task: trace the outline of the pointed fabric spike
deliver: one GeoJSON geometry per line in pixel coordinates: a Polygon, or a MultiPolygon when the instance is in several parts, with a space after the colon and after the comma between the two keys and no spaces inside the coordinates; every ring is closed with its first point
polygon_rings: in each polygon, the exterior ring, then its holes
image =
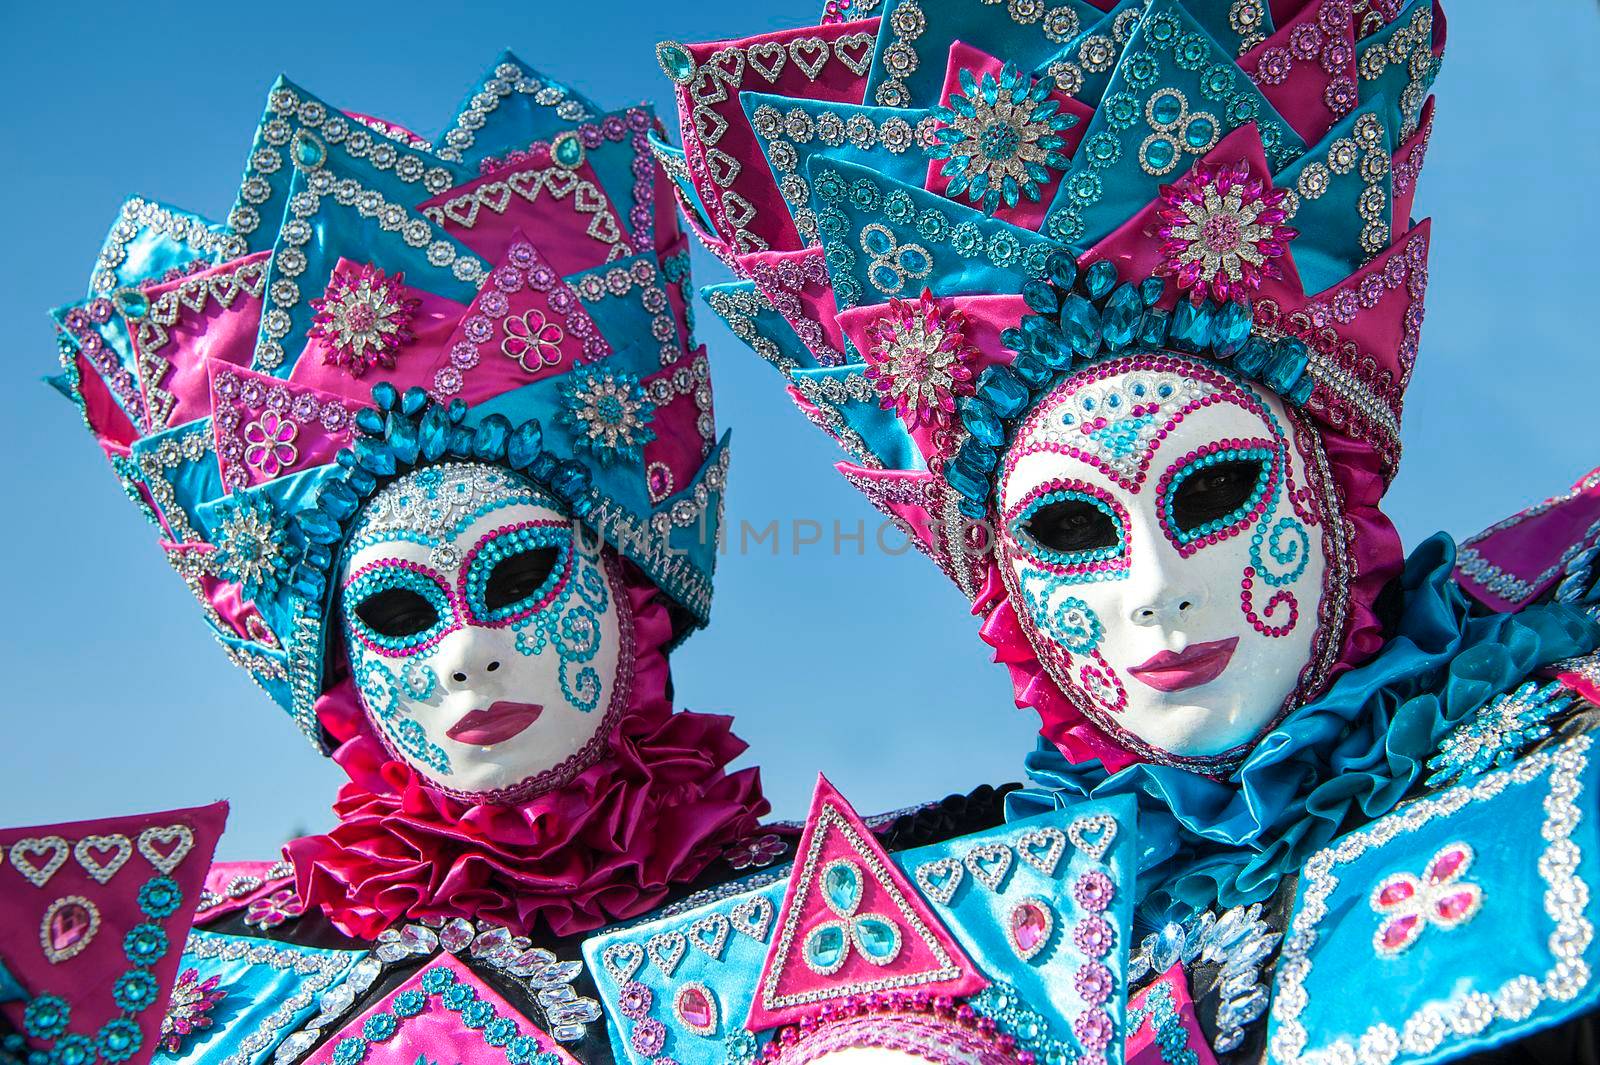
{"type": "MultiPolygon", "coordinates": [[[[625,221],[627,205],[614,202],[587,156],[575,169],[555,165],[548,142],[534,145],[523,157],[483,176],[444,191],[420,204],[417,211],[485,261],[503,261],[517,232],[540,234],[551,264],[563,277],[635,254],[639,250],[625,221]]],[[[588,154],[596,158],[604,152],[632,156],[625,145],[607,145],[588,154]]]]}
{"type": "MultiPolygon", "coordinates": [[[[1168,243],[1172,247],[1150,237],[1164,226],[1161,212],[1169,208],[1169,196],[1183,196],[1185,182],[1173,182],[1173,194],[1162,193],[1085,253],[1087,258],[1115,261],[1120,276],[1130,280],[1180,273],[1174,262],[1183,249],[1202,237],[1198,232],[1168,243]]],[[[1243,164],[1251,182],[1260,182],[1263,194],[1269,191],[1270,180],[1267,163],[1254,127],[1244,127],[1234,131],[1196,162],[1196,167],[1229,167],[1243,164]]],[[[1295,239],[1271,264],[1278,276],[1264,277],[1258,293],[1287,302],[1298,302],[1305,297],[1295,259],[1301,241],[1295,239]]],[[[1168,282],[1160,305],[1171,308],[1175,300],[1187,297],[1192,289],[1168,282]]]]}
{"type": "Polygon", "coordinates": [[[148,1061],[158,1042],[166,1007],[210,861],[229,809],[221,801],[210,806],[37,827],[0,829],[0,850],[10,855],[7,888],[0,892],[0,966],[33,997],[27,1000],[0,1003],[0,1013],[15,1031],[31,1033],[27,1050],[41,1058],[90,1060],[80,1047],[99,1045],[106,1059],[148,1061]]]}
{"type": "Polygon", "coordinates": [[[1388,109],[1381,100],[1340,120],[1320,143],[1308,150],[1305,156],[1273,177],[1275,186],[1295,192],[1298,208],[1289,223],[1299,233],[1290,250],[1306,291],[1315,293],[1351,275],[1373,256],[1387,249],[1390,241],[1390,162],[1394,149],[1393,131],[1385,126],[1388,109]]]}
{"type": "Polygon", "coordinates": [[[597,118],[599,109],[579,92],[528,65],[506,50],[469,94],[433,147],[439,157],[478,170],[483,161],[511,150],[526,148],[531,142],[546,141],[560,133],[597,118]]]}
{"type": "Polygon", "coordinates": [[[905,63],[873,62],[865,98],[868,103],[899,107],[924,107],[936,102],[944,70],[945,52],[951,42],[962,41],[988,53],[1007,57],[1019,70],[1033,71],[1060,48],[1060,41],[1077,35],[1080,29],[1101,21],[1102,13],[1085,0],[1065,0],[1050,4],[1048,17],[1025,20],[1014,16],[1005,5],[964,0],[920,5],[916,20],[904,20],[905,31],[896,20],[885,18],[878,42],[880,56],[890,49],[907,54],[905,63]]]}
{"type": "Polygon", "coordinates": [[[182,209],[133,196],[122,204],[117,220],[108,231],[86,294],[90,297],[108,296],[118,289],[130,288],[158,279],[170,271],[186,268],[198,261],[214,263],[243,254],[243,243],[222,225],[182,209]]]}
{"type": "MultiPolygon", "coordinates": [[[[926,163],[918,147],[935,129],[944,129],[930,111],[917,111],[808,100],[763,93],[746,93],[742,95],[745,112],[766,159],[759,162],[794,199],[777,208],[798,215],[793,221],[799,240],[813,247],[818,241],[815,220],[805,209],[802,178],[812,157],[819,154],[861,165],[908,184],[921,184],[926,163]],[[850,130],[849,138],[833,136],[833,130],[850,130]],[[817,135],[827,129],[827,137],[817,135]]],[[[796,244],[773,244],[771,251],[748,253],[752,255],[775,255],[796,244]]]]}
{"type": "Polygon", "coordinates": [[[679,113],[687,118],[682,132],[690,176],[726,250],[738,254],[770,249],[791,250],[800,246],[792,220],[740,102],[743,92],[763,92],[824,102],[859,104],[863,101],[878,18],[774,32],[738,40],[682,46],[694,62],[688,82],[675,86],[679,113]]]}
{"type": "MultiPolygon", "coordinates": [[[[489,268],[421,216],[382,194],[345,205],[335,196],[312,193],[306,173],[297,169],[289,186],[289,206],[270,261],[261,327],[251,368],[287,377],[305,359],[301,358],[318,312],[312,301],[325,297],[341,263],[355,262],[381,270],[387,278],[403,279],[404,285],[464,306],[471,302],[489,268]],[[290,248],[302,256],[293,274],[285,268],[290,248]],[[415,243],[420,225],[428,239],[415,243]]],[[[335,182],[356,174],[331,155],[324,170],[335,182]]],[[[395,357],[402,360],[409,341],[395,357]]],[[[388,375],[373,375],[368,381],[388,375]]]]}
{"type": "Polygon", "coordinates": [[[911,296],[925,286],[936,296],[978,292],[1017,291],[1029,280],[1041,274],[1054,244],[1039,234],[990,217],[980,211],[921,189],[890,180],[864,168],[815,156],[806,173],[812,193],[811,204],[821,222],[829,272],[838,309],[911,296]],[[900,222],[862,199],[863,192],[880,203],[891,199],[910,208],[899,213],[900,222]]]}
{"type": "Polygon", "coordinates": [[[270,255],[262,251],[143,290],[149,304],[142,315],[128,320],[147,417],[148,431],[160,431],[210,414],[210,367],[219,366],[248,367],[253,355],[270,255]]]}
{"type": "Polygon", "coordinates": [[[201,368],[207,379],[214,445],[225,493],[247,488],[332,462],[338,450],[353,444],[356,413],[366,404],[358,397],[326,391],[295,381],[285,381],[221,362],[201,368]]]}
{"type": "Polygon", "coordinates": [[[1579,480],[1570,490],[1528,508],[1461,542],[1456,579],[1476,598],[1498,612],[1516,612],[1561,580],[1568,562],[1590,544],[1594,523],[1600,520],[1600,469],[1579,480]]]}
{"type": "Polygon", "coordinates": [[[1117,56],[1132,24],[1138,20],[1147,0],[1121,0],[1105,13],[1095,12],[1078,23],[1079,28],[1063,43],[1054,48],[1052,53],[1033,67],[1034,76],[1050,83],[1051,87],[1066,93],[1092,110],[1100,104],[1115,63],[1104,59],[1117,56]]]}
{"type": "Polygon", "coordinates": [[[1432,131],[1434,110],[1434,98],[1430,96],[1424,106],[1417,132],[1396,151],[1392,167],[1392,186],[1391,227],[1399,229],[1409,228],[1416,190],[1432,131]]]}
{"type": "Polygon", "coordinates": [[[1238,58],[1239,67],[1250,75],[1264,96],[1307,144],[1321,140],[1335,123],[1349,114],[1357,102],[1357,77],[1353,9],[1348,0],[1312,0],[1274,34],[1238,58]]]}
{"type": "Polygon", "coordinates": [[[1417,130],[1428,91],[1438,72],[1438,57],[1444,41],[1433,19],[1434,0],[1412,0],[1385,28],[1362,41],[1358,49],[1358,69],[1364,73],[1358,88],[1362,100],[1372,100],[1383,97],[1393,109],[1391,125],[1398,129],[1399,140],[1407,140],[1417,130]],[[1377,61],[1368,60],[1372,56],[1382,56],[1377,61]]]}
{"type": "Polygon", "coordinates": [[[1259,131],[1269,164],[1275,169],[1287,165],[1304,152],[1304,142],[1263,97],[1253,83],[1195,22],[1178,0],[1153,0],[1121,53],[1129,57],[1148,56],[1148,63],[1118,62],[1106,89],[1106,105],[1097,110],[1049,212],[1046,232],[1078,249],[1105,237],[1155,195],[1160,185],[1171,183],[1188,171],[1193,162],[1231,132],[1253,124],[1259,131]],[[1120,113],[1149,117],[1147,122],[1120,121],[1120,113]],[[1127,108],[1112,107],[1111,101],[1122,101],[1127,108]]]}
{"type": "Polygon", "coordinates": [[[228,218],[229,227],[246,242],[249,253],[273,248],[286,209],[292,180],[304,171],[328,167],[342,170],[335,177],[352,177],[387,200],[407,208],[472,176],[470,172],[415,146],[410,135],[378,133],[359,120],[331,106],[282,77],[274,85],[251,148],[238,199],[228,218]],[[372,146],[382,145],[387,162],[381,168],[372,161],[372,146]]]}
{"type": "Polygon", "coordinates": [[[891,989],[963,997],[980,992],[988,983],[852,809],[826,778],[819,776],[811,807],[748,1022],[749,1029],[757,1031],[796,1021],[826,1002],[891,989]]]}
{"type": "MultiPolygon", "coordinates": [[[[952,581],[972,598],[982,583],[981,559],[953,550],[948,536],[942,532],[941,500],[947,499],[949,493],[943,481],[924,470],[909,471],[870,469],[847,463],[837,463],[836,467],[849,483],[864,495],[869,503],[885,515],[917,550],[931,558],[952,581]]],[[[888,543],[884,550],[895,551],[896,544],[891,531],[885,530],[880,534],[888,543]]]]}

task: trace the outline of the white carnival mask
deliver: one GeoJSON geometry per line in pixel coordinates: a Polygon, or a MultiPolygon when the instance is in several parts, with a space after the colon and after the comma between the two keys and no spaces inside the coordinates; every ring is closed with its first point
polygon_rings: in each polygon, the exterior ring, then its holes
{"type": "Polygon", "coordinates": [[[441,790],[461,796],[511,801],[565,782],[603,753],[614,715],[626,704],[631,678],[631,622],[620,583],[596,536],[575,525],[542,490],[500,466],[460,463],[422,468],[381,489],[367,504],[346,547],[340,577],[341,612],[351,671],[365,711],[391,750],[441,790]]]}
{"type": "Polygon", "coordinates": [[[1204,764],[1235,756],[1321,681],[1342,625],[1343,599],[1323,605],[1342,568],[1331,548],[1343,538],[1327,524],[1340,521],[1320,444],[1273,396],[1190,358],[1160,352],[1116,358],[1074,374],[1038,403],[1016,434],[999,471],[1001,569],[1030,642],[1050,676],[1085,715],[1135,751],[1160,761],[1204,764]]]}

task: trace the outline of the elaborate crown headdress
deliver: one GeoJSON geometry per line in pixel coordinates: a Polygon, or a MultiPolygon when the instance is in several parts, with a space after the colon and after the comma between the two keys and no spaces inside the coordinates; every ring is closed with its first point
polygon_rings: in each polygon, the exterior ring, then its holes
{"type": "MultiPolygon", "coordinates": [[[[983,570],[961,529],[989,512],[997,455],[1020,417],[1064,375],[1112,352],[1165,348],[1197,354],[1256,380],[1317,420],[1349,505],[1373,508],[1398,464],[1401,406],[1416,354],[1426,276],[1428,224],[1408,221],[1428,137],[1444,23],[1432,0],[1059,0],[889,0],[830,0],[822,25],[729,42],[659,45],[658,60],[677,87],[684,148],[657,147],[694,227],[743,280],[707,290],[709,305],[786,377],[798,405],[850,453],[845,475],[910,532],[972,599],[983,594],[983,570]]],[[[1398,561],[1398,541],[1380,518],[1378,556],[1398,561]]],[[[1364,579],[1381,581],[1393,565],[1363,567],[1364,579]]]]}
{"type": "Polygon", "coordinates": [[[75,401],[130,494],[156,526],[171,563],[196,596],[225,650],[317,741],[315,703],[325,686],[332,568],[362,501],[393,476],[439,461],[487,461],[511,467],[546,488],[665,593],[677,639],[707,619],[727,449],[715,433],[705,353],[692,340],[687,245],[648,143],[657,124],[648,106],[609,112],[504,54],[432,145],[400,127],[332,107],[283,79],[271,90],[236,204],[224,225],[142,199],[129,200],[109,234],[84,300],[56,311],[64,372],[55,383],[75,401]]]}

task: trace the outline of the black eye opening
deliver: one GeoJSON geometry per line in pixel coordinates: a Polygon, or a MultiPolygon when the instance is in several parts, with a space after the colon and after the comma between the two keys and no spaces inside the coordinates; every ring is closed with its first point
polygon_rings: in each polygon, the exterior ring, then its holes
{"type": "Polygon", "coordinates": [[[1102,507],[1081,499],[1067,499],[1049,502],[1032,511],[1021,524],[1022,532],[1048,551],[1063,554],[1074,554],[1116,547],[1120,541],[1120,531],[1117,521],[1102,507]]]}
{"type": "Polygon", "coordinates": [[[419,593],[409,588],[397,587],[376,592],[368,596],[354,607],[354,613],[371,630],[384,637],[402,638],[421,634],[437,624],[439,616],[435,606],[419,593]]]}
{"type": "Polygon", "coordinates": [[[546,584],[561,558],[561,550],[553,545],[530,548],[499,560],[489,575],[484,592],[484,608],[489,611],[500,610],[513,605],[535,594],[546,584]]]}
{"type": "Polygon", "coordinates": [[[1187,534],[1202,531],[1202,527],[1214,522],[1229,524],[1252,498],[1267,476],[1267,463],[1260,459],[1237,459],[1218,462],[1199,468],[1184,478],[1172,495],[1170,505],[1173,524],[1179,532],[1187,534]]]}

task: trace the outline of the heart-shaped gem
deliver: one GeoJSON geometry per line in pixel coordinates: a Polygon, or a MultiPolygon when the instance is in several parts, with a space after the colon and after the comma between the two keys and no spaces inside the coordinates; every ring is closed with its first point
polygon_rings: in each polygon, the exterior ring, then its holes
{"type": "Polygon", "coordinates": [[[55,900],[46,910],[40,927],[40,941],[46,958],[54,964],[68,960],[88,947],[98,932],[101,920],[99,911],[92,902],[81,896],[71,895],[55,900]]]}
{"type": "Polygon", "coordinates": [[[170,874],[184,859],[193,847],[194,841],[193,833],[188,826],[180,824],[161,827],[154,826],[144,829],[139,835],[137,845],[139,851],[151,865],[164,874],[170,874]]]}
{"type": "Polygon", "coordinates": [[[119,834],[86,836],[77,842],[72,852],[79,865],[98,883],[105,884],[111,880],[132,855],[133,845],[126,836],[119,834]]]}
{"type": "Polygon", "coordinates": [[[774,907],[771,900],[763,896],[754,896],[735,905],[730,912],[730,920],[733,927],[740,932],[764,943],[774,917],[774,907]]]}
{"type": "Polygon", "coordinates": [[[1093,860],[1100,861],[1116,837],[1118,829],[1114,818],[1106,814],[1098,814],[1075,819],[1068,828],[1067,834],[1073,845],[1093,860]]]}
{"type": "Polygon", "coordinates": [[[23,839],[13,844],[10,853],[11,864],[35,887],[43,888],[66,861],[70,852],[69,844],[61,837],[52,835],[47,837],[23,839]]]}
{"type": "Polygon", "coordinates": [[[1048,946],[1054,924],[1054,917],[1049,907],[1043,900],[1036,897],[1029,897],[1018,902],[1009,912],[1005,928],[1008,940],[1019,957],[1025,961],[1030,961],[1048,946]]]}
{"type": "Polygon", "coordinates": [[[1066,835],[1059,829],[1051,827],[1026,830],[1018,835],[1015,842],[1016,851],[1023,860],[1047,876],[1052,876],[1066,847],[1066,835]]]}
{"type": "Polygon", "coordinates": [[[644,959],[644,951],[637,943],[623,942],[610,945],[601,952],[602,965],[619,985],[626,983],[639,968],[644,959]]]}
{"type": "Polygon", "coordinates": [[[948,904],[965,875],[962,865],[953,858],[947,857],[924,863],[915,870],[914,877],[926,895],[941,904],[948,904]]]}
{"type": "Polygon", "coordinates": [[[782,45],[771,40],[750,46],[747,50],[747,58],[749,65],[769,83],[775,83],[786,62],[787,56],[782,45]]]}
{"type": "Polygon", "coordinates": [[[1001,844],[985,844],[972,849],[965,858],[965,865],[975,878],[991,890],[998,891],[1012,864],[1012,852],[1009,846],[1001,844]]]}
{"type": "Polygon", "coordinates": [[[744,50],[736,47],[731,47],[714,51],[707,61],[706,67],[717,77],[731,86],[738,86],[742,79],[745,60],[744,50]]]}
{"type": "Polygon", "coordinates": [[[800,37],[790,42],[789,51],[791,58],[809,80],[814,80],[825,65],[830,54],[827,42],[819,37],[800,37]]]}
{"type": "Polygon", "coordinates": [[[694,982],[686,984],[678,990],[673,1001],[674,1012],[684,1027],[698,1035],[709,1036],[716,1031],[720,1012],[713,995],[704,984],[694,982]]]}
{"type": "Polygon", "coordinates": [[[732,156],[720,149],[712,149],[706,152],[706,162],[708,171],[714,183],[721,187],[726,187],[732,184],[742,169],[742,164],[732,156]]]}
{"type": "Polygon", "coordinates": [[[858,76],[865,75],[871,63],[875,44],[874,34],[864,32],[842,35],[834,41],[834,54],[845,66],[858,76]]]}
{"type": "Polygon", "coordinates": [[[696,946],[713,959],[720,959],[732,927],[727,917],[719,913],[712,913],[698,919],[689,928],[689,938],[696,946]]]}
{"type": "Polygon", "coordinates": [[[646,953],[664,975],[671,976],[684,955],[687,945],[687,940],[681,932],[671,931],[655,935],[646,943],[646,953]]]}

